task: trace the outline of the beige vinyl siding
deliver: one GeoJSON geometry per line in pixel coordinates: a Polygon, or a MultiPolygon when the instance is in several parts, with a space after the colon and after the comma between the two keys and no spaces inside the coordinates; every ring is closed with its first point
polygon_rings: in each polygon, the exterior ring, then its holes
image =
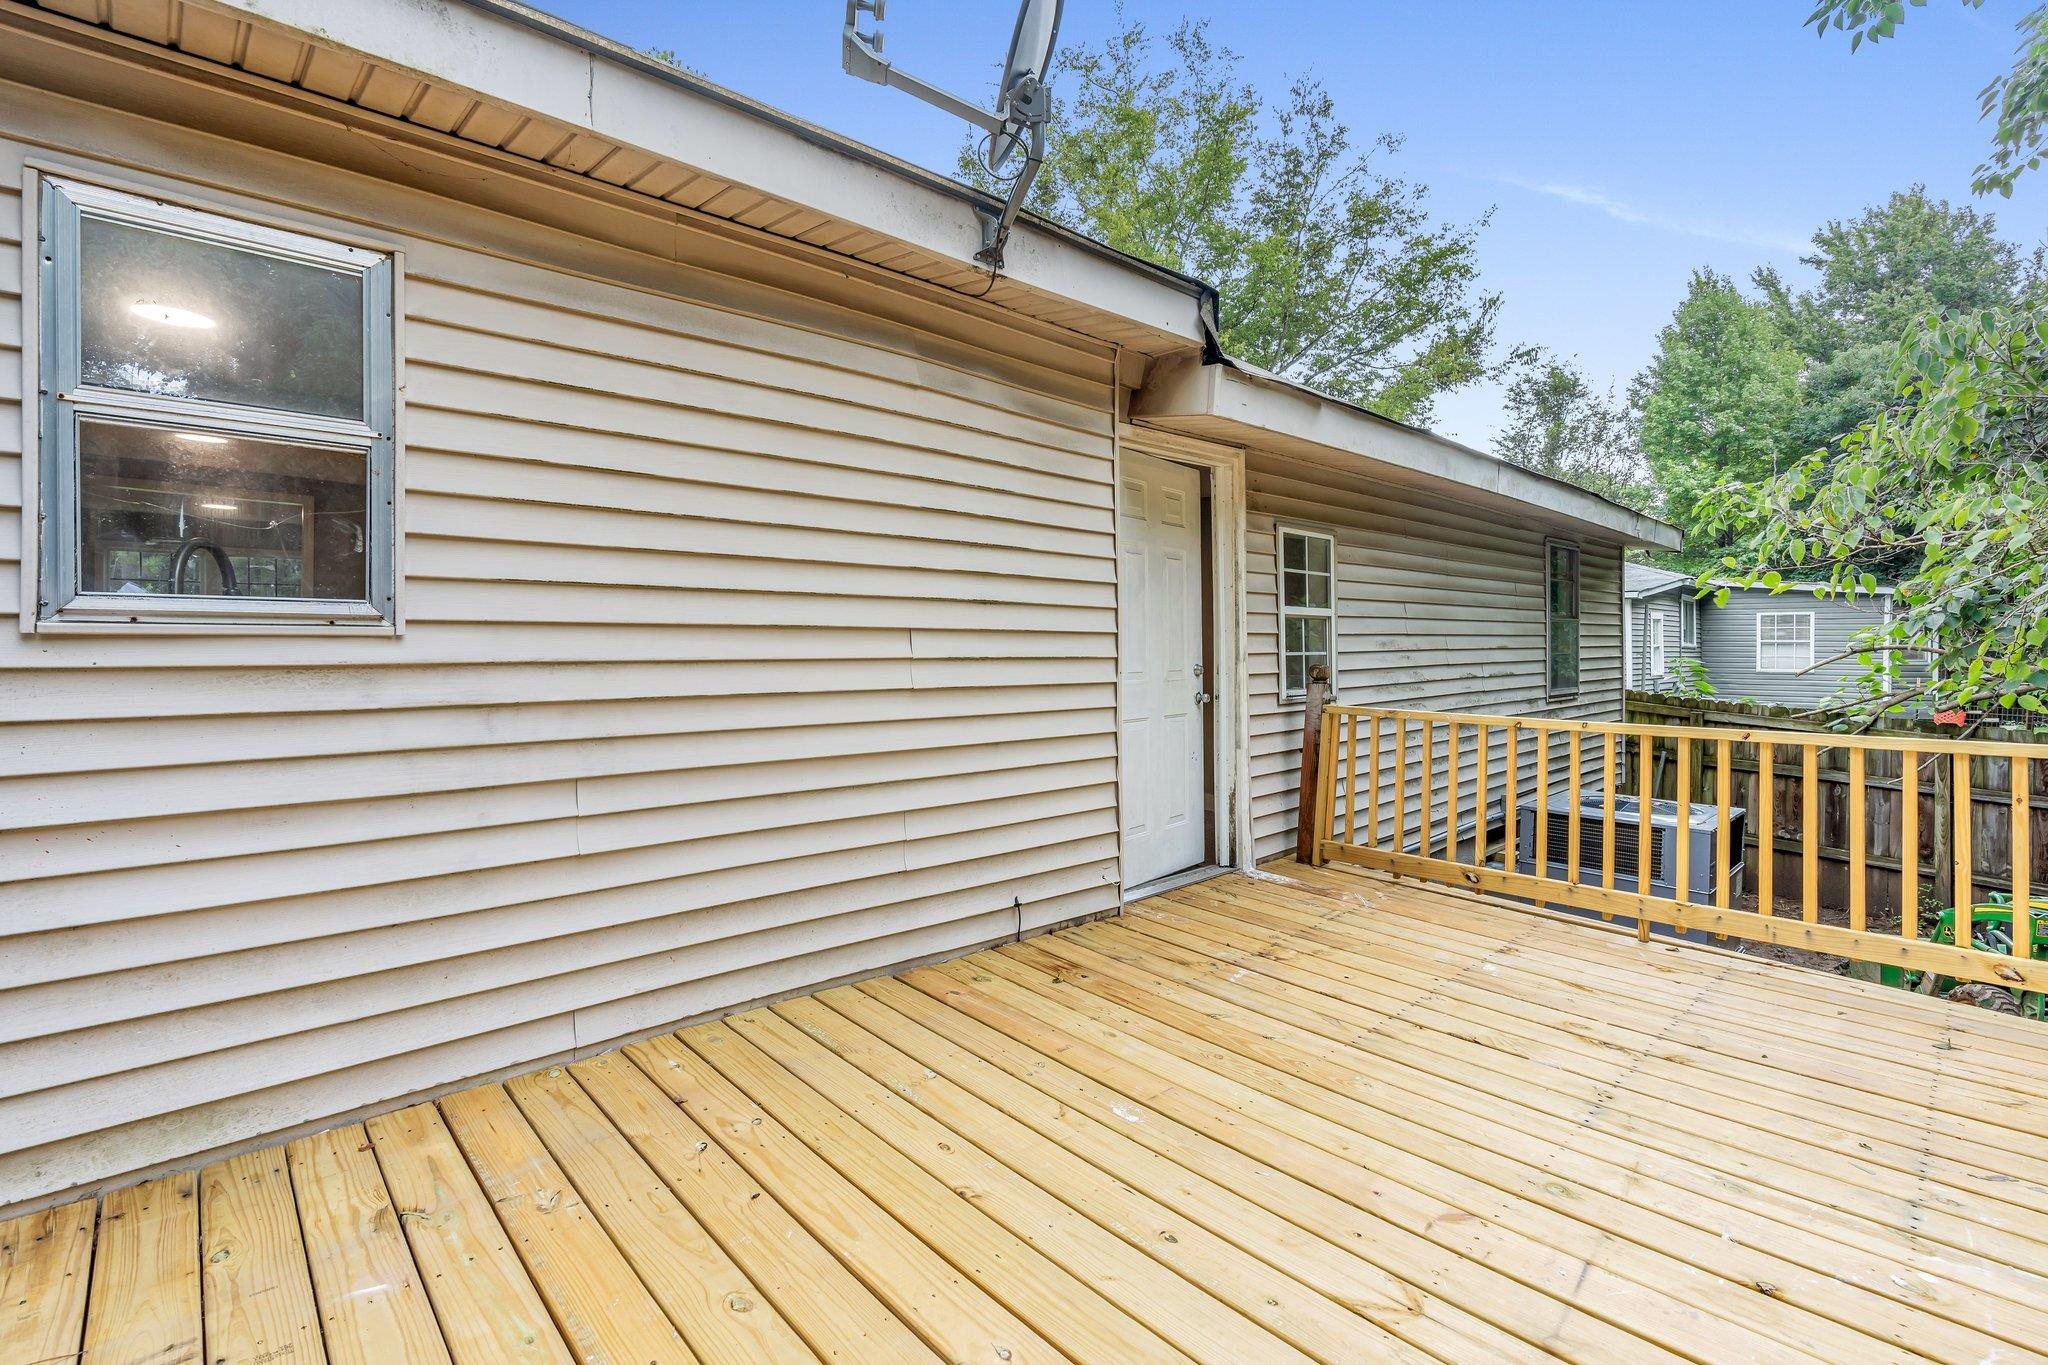
{"type": "Polygon", "coordinates": [[[1346,702],[1469,712],[1619,719],[1621,711],[1620,549],[1582,539],[1581,684],[1575,698],[1549,698],[1545,689],[1544,530],[1533,524],[1508,525],[1432,496],[1324,466],[1253,450],[1248,453],[1247,598],[1252,820],[1256,854],[1263,859],[1291,850],[1294,841],[1302,704],[1279,701],[1275,526],[1284,524],[1328,531],[1337,539],[1338,697],[1346,702]]]}
{"type": "MultiPolygon", "coordinates": [[[[12,510],[20,492],[18,181],[27,152],[209,170],[197,196],[388,236],[405,252],[401,637],[0,634],[0,1207],[575,1052],[759,997],[860,974],[1113,908],[1116,891],[1112,354],[1091,342],[980,326],[978,346],[819,302],[796,264],[767,288],[142,120],[8,93],[0,140],[0,496],[12,510]]],[[[0,520],[5,591],[16,592],[20,527],[11,509],[0,520]]],[[[671,221],[658,237],[687,262],[689,230],[671,221]]]]}

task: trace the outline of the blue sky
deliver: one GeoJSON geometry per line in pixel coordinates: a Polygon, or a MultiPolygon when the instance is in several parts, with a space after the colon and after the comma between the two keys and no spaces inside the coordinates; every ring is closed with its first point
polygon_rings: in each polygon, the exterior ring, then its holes
{"type": "MultiPolygon", "coordinates": [[[[1960,201],[1988,139],[1976,116],[1976,91],[2011,62],[2015,22],[2036,0],[1990,0],[1979,10],[1948,0],[1912,12],[1899,39],[1851,54],[1839,36],[1822,41],[1800,26],[1809,1],[1544,0],[1261,0],[1253,4],[1125,2],[1126,16],[1166,28],[1183,15],[1210,18],[1215,39],[1241,54],[1244,78],[1277,92],[1297,73],[1323,80],[1359,139],[1390,131],[1408,139],[1387,169],[1430,186],[1435,213],[1458,222],[1494,210],[1479,246],[1485,287],[1505,296],[1500,337],[1575,355],[1598,382],[1624,385],[1647,361],[1692,269],[1707,266],[1743,277],[1763,263],[1802,275],[1796,259],[1813,230],[1917,181],[1960,201]]],[[[637,47],[666,47],[713,80],[911,160],[950,171],[961,126],[910,97],[852,80],[839,71],[840,0],[755,0],[727,5],[670,0],[538,0],[557,14],[637,47]]],[[[1013,0],[888,0],[888,51],[904,67],[970,95],[991,89],[1014,14],[1013,0]]],[[[2048,170],[2006,200],[1988,200],[2006,237],[2030,249],[2048,234],[2048,170]]],[[[1488,386],[1445,396],[1433,425],[1482,446],[1498,425],[1499,391],[1488,386]]],[[[1094,43],[1114,27],[1113,0],[1067,0],[1063,42],[1094,43]]]]}

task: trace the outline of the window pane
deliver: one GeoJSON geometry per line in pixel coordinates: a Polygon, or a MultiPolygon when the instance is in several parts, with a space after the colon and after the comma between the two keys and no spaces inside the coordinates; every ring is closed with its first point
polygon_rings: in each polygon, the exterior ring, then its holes
{"type": "Polygon", "coordinates": [[[1307,568],[1305,542],[1301,536],[1283,532],[1281,537],[1282,545],[1283,568],[1298,570],[1307,568]]]}
{"type": "Polygon", "coordinates": [[[1305,565],[1312,572],[1326,575],[1330,572],[1331,545],[1329,541],[1319,537],[1303,537],[1305,549],[1305,565]]]}
{"type": "Polygon", "coordinates": [[[364,418],[364,276],[86,215],[80,224],[82,379],[90,384],[157,395],[223,401],[333,417],[364,418]]]}
{"type": "Polygon", "coordinates": [[[1550,631],[1550,685],[1553,690],[1566,690],[1577,688],[1579,677],[1579,623],[1575,620],[1560,617],[1552,621],[1550,631]]]}
{"type": "Polygon", "coordinates": [[[1299,648],[1317,662],[1326,661],[1328,653],[1328,619],[1321,617],[1299,618],[1293,623],[1301,627],[1301,642],[1299,648]]]}
{"type": "Polygon", "coordinates": [[[1307,575],[1302,572],[1290,570],[1282,574],[1282,604],[1291,607],[1299,607],[1307,605],[1307,575]]]}
{"type": "Polygon", "coordinates": [[[1283,650],[1290,653],[1300,653],[1305,649],[1305,618],[1295,618],[1291,617],[1284,620],[1283,641],[1283,650]]]}
{"type": "Polygon", "coordinates": [[[1306,690],[1306,671],[1307,661],[1299,654],[1290,654],[1285,656],[1283,661],[1284,691],[1289,694],[1300,694],[1306,690]]]}
{"type": "Polygon", "coordinates": [[[95,593],[216,595],[363,600],[366,596],[366,456],[361,452],[171,430],[166,428],[87,420],[79,424],[80,590],[95,593]]]}

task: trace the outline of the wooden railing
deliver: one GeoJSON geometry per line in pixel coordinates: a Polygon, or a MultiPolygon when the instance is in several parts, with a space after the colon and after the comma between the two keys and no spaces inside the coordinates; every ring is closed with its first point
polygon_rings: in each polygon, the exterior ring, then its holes
{"type": "Polygon", "coordinates": [[[2035,961],[2033,863],[2038,848],[2035,767],[2048,764],[2048,745],[1592,722],[1427,712],[1331,704],[1322,709],[1314,767],[1311,860],[1359,865],[1632,921],[1645,938],[1651,925],[1781,944],[1900,969],[2028,991],[2048,990],[2048,961],[2035,961]],[[1970,810],[1928,812],[1924,801],[1970,800],[1972,763],[2002,770],[2011,807],[2001,843],[2012,909],[1974,903],[1972,885],[1984,882],[1982,849],[1974,848],[1970,810]],[[1875,774],[1898,790],[1898,917],[1871,915],[1866,791],[1875,774]],[[1842,894],[1823,902],[1820,873],[1821,758],[1837,750],[1845,757],[1848,862],[1842,894]],[[1771,850],[1791,831],[1799,849],[1797,886],[1780,886],[1775,856],[1745,859],[1748,828],[1771,850]],[[1922,924],[1924,871],[1938,870],[1937,888],[1964,887],[1947,928],[1922,924]],[[1705,798],[1682,804],[1654,799],[1659,789],[1705,798]],[[1938,836],[1924,864],[1926,833],[1938,836]],[[1754,909],[1739,898],[1753,887],[1754,909]]]}

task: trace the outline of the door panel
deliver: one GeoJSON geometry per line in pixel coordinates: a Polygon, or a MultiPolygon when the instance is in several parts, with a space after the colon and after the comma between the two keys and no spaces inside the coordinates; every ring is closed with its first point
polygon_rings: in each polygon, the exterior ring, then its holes
{"type": "Polygon", "coordinates": [[[1206,859],[1204,740],[1202,609],[1201,516],[1200,475],[1193,469],[1127,450],[1122,454],[1119,499],[1121,562],[1119,592],[1119,663],[1121,686],[1123,884],[1131,887],[1198,864],[1206,859]]]}

